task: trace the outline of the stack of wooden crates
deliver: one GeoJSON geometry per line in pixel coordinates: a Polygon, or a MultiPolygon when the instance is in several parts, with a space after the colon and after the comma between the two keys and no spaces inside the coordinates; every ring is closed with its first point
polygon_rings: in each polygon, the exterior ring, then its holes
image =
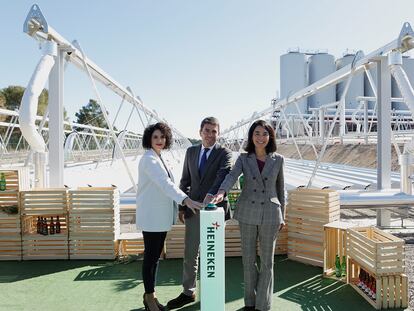
{"type": "Polygon", "coordinates": [[[69,190],[69,255],[70,259],[115,259],[118,253],[118,238],[120,233],[119,208],[119,191],[115,188],[80,188],[77,190],[69,190]]]}
{"type": "Polygon", "coordinates": [[[360,227],[347,229],[348,247],[347,282],[376,309],[399,308],[406,308],[408,305],[408,277],[404,274],[405,266],[405,261],[404,240],[403,240],[374,227],[360,227]],[[376,294],[376,298],[369,297],[356,285],[359,281],[359,274],[361,269],[370,274],[375,280],[376,294]]]}
{"type": "Polygon", "coordinates": [[[331,222],[339,220],[340,214],[339,193],[333,190],[295,189],[288,192],[288,201],[286,214],[288,229],[288,258],[297,261],[317,266],[323,267],[324,257],[324,225],[331,222]]]}
{"type": "Polygon", "coordinates": [[[6,191],[0,191],[0,260],[22,260],[22,254],[21,231],[20,211],[19,191],[30,189],[29,170],[27,167],[16,167],[18,168],[0,169],[0,173],[5,174],[6,184],[6,191]],[[9,213],[12,209],[16,211],[16,213],[9,213]]]}

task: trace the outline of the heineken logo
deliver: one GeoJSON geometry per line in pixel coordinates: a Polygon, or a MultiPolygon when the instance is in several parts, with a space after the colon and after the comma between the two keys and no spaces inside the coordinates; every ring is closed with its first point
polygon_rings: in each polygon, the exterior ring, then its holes
{"type": "Polygon", "coordinates": [[[216,222],[211,225],[212,226],[207,227],[207,236],[206,234],[207,242],[206,262],[207,270],[206,268],[207,274],[207,278],[216,278],[216,231],[219,229],[220,225],[216,220],[216,222]]]}

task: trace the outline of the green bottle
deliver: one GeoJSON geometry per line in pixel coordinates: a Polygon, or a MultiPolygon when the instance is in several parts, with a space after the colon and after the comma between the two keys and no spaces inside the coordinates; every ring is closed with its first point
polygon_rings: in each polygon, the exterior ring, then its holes
{"type": "Polygon", "coordinates": [[[335,264],[335,276],[337,277],[341,277],[341,268],[340,259],[339,255],[336,255],[335,264]]]}
{"type": "Polygon", "coordinates": [[[346,276],[347,265],[346,262],[346,257],[345,254],[342,258],[341,271],[341,275],[342,277],[346,276]]]}
{"type": "Polygon", "coordinates": [[[5,191],[6,189],[6,183],[5,174],[3,173],[1,173],[0,182],[0,191],[5,191]]]}
{"type": "Polygon", "coordinates": [[[244,175],[241,175],[239,178],[240,189],[242,190],[244,185],[244,175]]]}

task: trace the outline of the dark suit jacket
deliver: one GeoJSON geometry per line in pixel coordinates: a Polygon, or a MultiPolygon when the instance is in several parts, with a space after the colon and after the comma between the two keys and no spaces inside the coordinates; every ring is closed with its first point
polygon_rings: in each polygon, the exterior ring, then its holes
{"type": "MultiPolygon", "coordinates": [[[[210,154],[207,161],[205,171],[203,176],[199,175],[198,163],[201,149],[201,145],[192,146],[187,149],[184,162],[182,177],[180,183],[180,189],[188,195],[191,199],[202,203],[207,193],[215,195],[224,179],[231,169],[231,162],[232,154],[230,150],[217,144],[216,144],[210,154]]],[[[180,210],[184,210],[186,219],[194,214],[185,206],[180,206],[180,210]]],[[[225,208],[226,218],[228,218],[227,199],[217,205],[225,208]]]]}

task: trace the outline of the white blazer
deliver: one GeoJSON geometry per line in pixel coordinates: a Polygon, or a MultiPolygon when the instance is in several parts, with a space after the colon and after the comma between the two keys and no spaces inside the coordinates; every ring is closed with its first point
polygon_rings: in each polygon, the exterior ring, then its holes
{"type": "Polygon", "coordinates": [[[169,169],[170,178],[160,158],[153,149],[146,151],[139,162],[138,171],[138,180],[136,204],[136,222],[137,228],[143,231],[154,232],[162,232],[169,231],[176,219],[178,211],[177,204],[180,204],[188,196],[177,187],[174,183],[173,176],[169,169]]]}

